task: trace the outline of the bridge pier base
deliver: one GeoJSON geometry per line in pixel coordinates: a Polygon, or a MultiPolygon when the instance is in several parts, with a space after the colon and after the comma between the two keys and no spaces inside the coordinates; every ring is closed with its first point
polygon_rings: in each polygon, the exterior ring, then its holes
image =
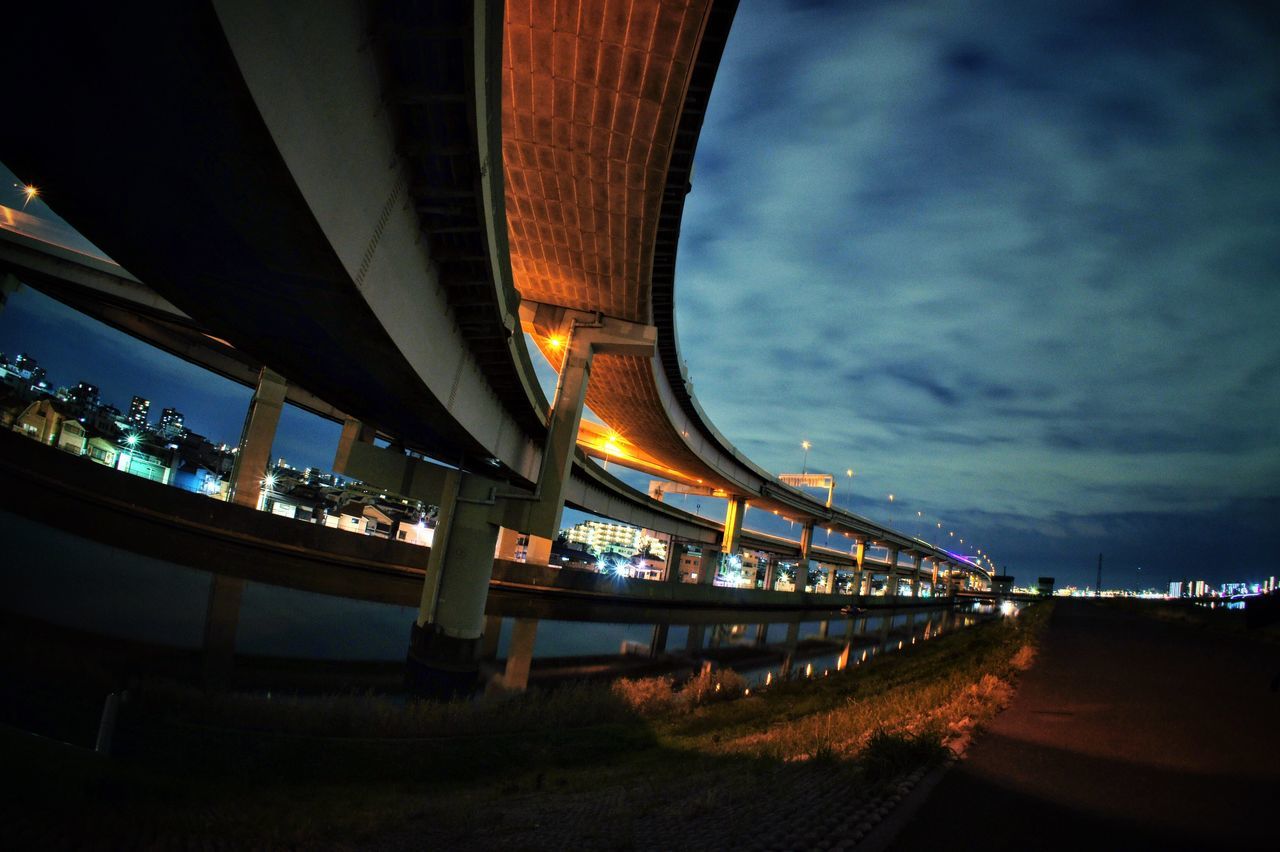
{"type": "Polygon", "coordinates": [[[406,685],[412,692],[441,697],[468,694],[478,687],[480,641],[485,629],[484,609],[500,525],[492,521],[492,481],[451,469],[446,475],[436,531],[424,581],[418,617],[414,625],[406,661],[406,685]]]}

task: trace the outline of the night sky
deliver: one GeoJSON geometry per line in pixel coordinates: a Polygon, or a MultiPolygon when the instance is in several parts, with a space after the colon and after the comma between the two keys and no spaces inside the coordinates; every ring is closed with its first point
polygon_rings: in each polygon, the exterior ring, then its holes
{"type": "MultiPolygon", "coordinates": [[[[750,457],[774,473],[800,470],[802,438],[813,442],[808,468],[839,474],[841,504],[914,533],[941,523],[994,555],[1021,583],[1043,574],[1091,586],[1098,552],[1106,553],[1105,586],[1157,585],[1170,579],[1255,580],[1280,571],[1270,543],[1280,524],[1280,37],[1279,6],[1224,3],[792,3],[745,0],[733,27],[701,138],[681,236],[677,286],[679,341],[698,396],[716,427],[750,457]]],[[[26,289],[0,314],[0,350],[36,356],[58,384],[92,380],[122,409],[134,392],[185,411],[189,426],[217,441],[235,441],[250,392],[134,342],[26,289]]],[[[284,418],[275,451],[295,464],[329,466],[339,427],[294,410],[284,418]]],[[[0,203],[20,208],[9,175],[0,171],[0,203]]]]}

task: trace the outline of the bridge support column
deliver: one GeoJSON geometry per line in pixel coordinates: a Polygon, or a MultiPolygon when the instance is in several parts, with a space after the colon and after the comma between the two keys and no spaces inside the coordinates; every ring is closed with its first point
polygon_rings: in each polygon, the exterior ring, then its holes
{"type": "Polygon", "coordinates": [[[796,569],[795,593],[803,594],[808,584],[809,571],[811,567],[810,552],[812,544],[813,522],[805,524],[802,528],[799,549],[799,556],[796,569]]]}
{"type": "Polygon", "coordinates": [[[494,483],[481,477],[450,469],[444,476],[444,488],[440,500],[438,521],[424,582],[418,616],[412,631],[407,663],[410,689],[433,695],[465,694],[476,687],[478,672],[478,646],[484,630],[484,612],[499,526],[492,518],[494,483]]]}
{"type": "Polygon", "coordinates": [[[534,330],[554,329],[558,333],[568,326],[567,340],[552,408],[537,485],[537,500],[531,503],[524,531],[530,533],[528,563],[546,564],[550,549],[549,543],[558,534],[564,506],[564,490],[569,481],[594,355],[603,353],[607,354],[651,356],[656,346],[656,328],[567,310],[555,306],[527,304],[522,310],[531,312],[534,330]],[[538,538],[548,541],[544,547],[538,538]]]}
{"type": "Polygon", "coordinates": [[[353,418],[347,418],[344,422],[343,427],[335,457],[333,468],[337,472],[345,471],[350,463],[353,447],[357,444],[373,446],[376,431],[373,427],[353,418]]]}
{"type": "Polygon", "coordinates": [[[939,581],[939,568],[940,560],[936,558],[931,559],[932,566],[931,589],[932,594],[936,595],[939,581]]]}
{"type": "Polygon", "coordinates": [[[866,594],[864,587],[865,578],[864,567],[864,562],[866,546],[866,539],[863,537],[856,537],[854,547],[855,571],[852,591],[854,595],[862,596],[866,594]]]}
{"type": "Polygon", "coordinates": [[[669,633],[669,624],[665,622],[654,624],[650,647],[650,657],[656,658],[666,652],[669,633]]]}
{"type": "Polygon", "coordinates": [[[671,583],[682,583],[680,573],[681,562],[686,548],[685,544],[672,538],[668,545],[665,566],[665,581],[671,583]]]}
{"type": "Polygon", "coordinates": [[[715,580],[724,554],[720,550],[708,545],[703,547],[698,578],[698,584],[714,585],[715,580]]]}
{"type": "MultiPolygon", "coordinates": [[[[516,530],[505,527],[500,527],[498,534],[495,552],[495,558],[510,560],[518,560],[519,541],[521,534],[516,530]]],[[[542,564],[546,564],[545,560],[542,564]]]]}
{"type": "Polygon", "coordinates": [[[921,578],[921,572],[922,556],[918,555],[913,555],[913,569],[911,587],[911,595],[914,599],[919,597],[921,578]]]}
{"type": "Polygon", "coordinates": [[[257,509],[262,493],[262,481],[268,469],[272,447],[287,388],[286,380],[265,366],[260,373],[258,384],[248,410],[231,476],[231,501],[239,505],[257,509]]]}
{"type": "Polygon", "coordinates": [[[721,551],[727,555],[735,554],[739,547],[742,528],[748,501],[741,497],[731,497],[727,499],[725,523],[721,543],[721,551]]]}
{"type": "Polygon", "coordinates": [[[887,546],[888,553],[887,560],[889,565],[889,569],[884,594],[887,596],[891,594],[897,597],[898,589],[898,579],[897,574],[898,566],[899,548],[892,546],[887,546]]]}
{"type": "Polygon", "coordinates": [[[826,573],[826,585],[828,594],[835,594],[837,590],[837,568],[834,566],[828,566],[826,573]]]}
{"type": "Polygon", "coordinates": [[[766,556],[766,564],[763,585],[763,590],[773,590],[776,581],[777,567],[777,557],[771,554],[766,556]]]}

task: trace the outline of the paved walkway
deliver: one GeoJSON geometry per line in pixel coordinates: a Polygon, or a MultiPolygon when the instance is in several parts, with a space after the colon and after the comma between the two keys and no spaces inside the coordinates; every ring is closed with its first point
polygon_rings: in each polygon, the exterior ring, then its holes
{"type": "Polygon", "coordinates": [[[896,850],[985,849],[1280,849],[1280,693],[1274,686],[1280,670],[1280,646],[1182,625],[1168,624],[1091,601],[1060,601],[1043,643],[1041,657],[1022,681],[1013,702],[976,741],[965,759],[947,773],[890,848],[896,850]]]}

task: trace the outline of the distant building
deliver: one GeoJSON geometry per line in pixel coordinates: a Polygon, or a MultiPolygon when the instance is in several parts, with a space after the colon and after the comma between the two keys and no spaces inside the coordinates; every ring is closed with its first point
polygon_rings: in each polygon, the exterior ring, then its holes
{"type": "Polygon", "coordinates": [[[148,427],[149,409],[151,404],[150,400],[137,396],[133,396],[131,401],[126,419],[128,425],[140,430],[144,430],[148,427]]]}
{"type": "Polygon", "coordinates": [[[1013,575],[1006,575],[998,574],[992,576],[992,591],[996,594],[1009,594],[1012,590],[1014,579],[1013,575]]]}
{"type": "Polygon", "coordinates": [[[1183,597],[1184,581],[1174,581],[1169,583],[1169,591],[1168,596],[1172,598],[1179,598],[1183,597]]]}
{"type": "Polygon", "coordinates": [[[628,525],[591,520],[578,524],[563,533],[569,542],[582,544],[595,553],[610,551],[628,555],[640,549],[641,530],[628,525]]]}
{"type": "Polygon", "coordinates": [[[90,414],[85,422],[98,432],[111,435],[118,435],[124,418],[122,412],[117,408],[111,405],[101,405],[90,414]]]}
{"type": "Polygon", "coordinates": [[[180,411],[172,408],[163,408],[158,425],[158,432],[166,438],[180,438],[185,434],[184,417],[180,411]]]}
{"type": "Polygon", "coordinates": [[[1052,596],[1054,592],[1055,577],[1038,577],[1037,592],[1043,596],[1052,596]]]}
{"type": "Polygon", "coordinates": [[[685,548],[681,555],[678,569],[681,582],[697,582],[702,569],[703,557],[702,552],[694,552],[689,548],[685,548]]]}
{"type": "Polygon", "coordinates": [[[100,392],[98,386],[82,381],[67,391],[66,396],[67,400],[83,416],[96,410],[100,405],[100,392]]]}

